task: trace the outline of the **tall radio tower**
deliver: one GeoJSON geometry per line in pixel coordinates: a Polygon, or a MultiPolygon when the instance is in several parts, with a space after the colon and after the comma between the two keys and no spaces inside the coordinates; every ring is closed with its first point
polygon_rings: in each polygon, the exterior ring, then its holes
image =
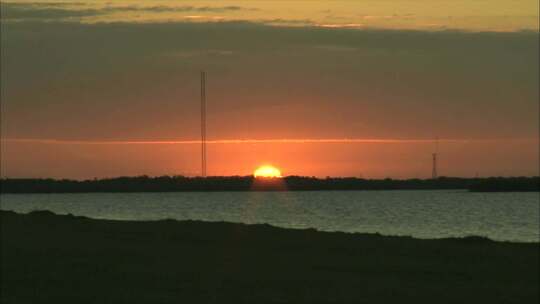
{"type": "Polygon", "coordinates": [[[206,72],[202,71],[201,74],[201,110],[201,150],[201,177],[207,177],[206,158],[206,87],[205,89],[206,83],[206,72]]]}
{"type": "Polygon", "coordinates": [[[436,138],[436,147],[435,151],[432,155],[433,159],[432,168],[432,179],[437,179],[438,175],[437,169],[437,165],[438,147],[438,138],[436,138]]]}
{"type": "Polygon", "coordinates": [[[433,153],[432,156],[433,156],[433,160],[432,175],[432,179],[437,179],[438,174],[437,173],[437,153],[433,153]]]}

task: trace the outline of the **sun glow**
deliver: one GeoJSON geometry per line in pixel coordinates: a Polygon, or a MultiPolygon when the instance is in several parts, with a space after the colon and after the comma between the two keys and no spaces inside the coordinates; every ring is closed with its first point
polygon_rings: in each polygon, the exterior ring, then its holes
{"type": "Polygon", "coordinates": [[[273,166],[269,165],[259,166],[254,172],[253,175],[257,178],[261,177],[264,178],[278,178],[282,177],[281,172],[279,169],[273,166]]]}

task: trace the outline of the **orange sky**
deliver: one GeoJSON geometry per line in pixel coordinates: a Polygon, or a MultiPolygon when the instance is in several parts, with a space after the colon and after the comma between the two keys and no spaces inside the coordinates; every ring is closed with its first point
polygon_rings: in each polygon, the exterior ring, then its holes
{"type": "Polygon", "coordinates": [[[440,137],[440,174],[449,176],[538,175],[539,78],[538,1],[461,1],[423,0],[355,1],[149,1],[123,1],[111,3],[104,1],[63,2],[59,1],[3,1],[1,19],[1,176],[87,178],[124,175],[199,174],[199,72],[207,71],[208,121],[208,172],[213,175],[246,175],[267,162],[281,168],[284,175],[391,177],[430,177],[434,138],[440,137]]]}
{"type": "MultiPolygon", "coordinates": [[[[414,177],[425,178],[431,176],[431,153],[434,148],[434,142],[397,142],[369,143],[284,143],[208,144],[208,175],[250,175],[256,167],[265,164],[272,164],[280,168],[284,175],[333,176],[353,176],[371,178],[405,178],[414,177]]],[[[199,144],[117,144],[46,143],[20,142],[2,146],[2,170],[4,175],[23,177],[40,177],[45,176],[61,178],[65,177],[76,178],[111,177],[121,175],[156,175],[169,174],[196,175],[200,173],[199,144]]],[[[538,175],[538,141],[530,140],[520,140],[506,141],[488,140],[486,141],[440,141],[439,146],[439,171],[441,175],[453,176],[538,175]]]]}

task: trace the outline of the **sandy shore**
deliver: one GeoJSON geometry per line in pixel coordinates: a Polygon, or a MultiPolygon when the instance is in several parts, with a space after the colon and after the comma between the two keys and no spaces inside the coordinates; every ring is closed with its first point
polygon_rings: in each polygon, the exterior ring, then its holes
{"type": "Polygon", "coordinates": [[[80,217],[55,215],[49,212],[36,212],[26,215],[1,211],[1,303],[22,303],[539,303],[539,244],[503,243],[476,237],[460,239],[430,240],[362,234],[331,233],[303,230],[280,229],[266,225],[250,225],[188,221],[163,221],[145,222],[96,220],[80,217]]]}

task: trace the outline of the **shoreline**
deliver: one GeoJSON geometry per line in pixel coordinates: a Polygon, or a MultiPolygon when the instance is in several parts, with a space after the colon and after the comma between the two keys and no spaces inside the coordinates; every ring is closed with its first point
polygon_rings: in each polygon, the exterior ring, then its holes
{"type": "Polygon", "coordinates": [[[102,193],[106,194],[139,193],[228,193],[263,192],[261,193],[270,192],[369,192],[388,191],[397,192],[402,191],[406,192],[419,191],[458,191],[470,193],[535,193],[540,191],[532,190],[516,190],[494,191],[474,191],[464,188],[452,188],[448,189],[328,189],[292,190],[288,189],[262,190],[192,190],[150,191],[87,191],[83,192],[75,191],[70,192],[68,191],[54,191],[48,192],[44,191],[34,192],[4,192],[0,191],[0,195],[17,195],[40,194],[81,194],[102,193]]]}
{"type": "Polygon", "coordinates": [[[112,192],[116,193],[139,192],[209,192],[232,191],[320,191],[335,190],[339,191],[362,190],[466,190],[472,192],[540,192],[540,177],[500,177],[478,178],[440,177],[434,179],[367,179],[352,177],[332,177],[322,178],[299,176],[288,176],[280,178],[256,178],[252,176],[217,176],[203,177],[167,176],[150,177],[146,176],[133,176],[102,179],[86,180],[23,178],[8,178],[0,179],[0,193],[69,193],[112,192]]]}
{"type": "Polygon", "coordinates": [[[145,224],[168,222],[175,222],[180,224],[185,223],[194,223],[198,225],[236,225],[248,229],[262,227],[273,229],[302,232],[305,231],[326,234],[342,234],[360,237],[364,236],[369,237],[375,236],[385,238],[401,238],[422,241],[483,241],[500,243],[519,244],[536,244],[540,245],[540,240],[536,241],[500,240],[491,238],[485,235],[478,235],[474,234],[459,236],[435,237],[418,237],[411,235],[401,235],[385,234],[378,232],[354,232],[334,230],[322,230],[312,227],[286,227],[274,225],[270,223],[248,223],[229,221],[215,221],[207,220],[177,219],[172,218],[152,219],[126,219],[98,218],[81,215],[76,215],[69,213],[56,213],[52,211],[44,209],[38,209],[30,211],[26,213],[9,210],[0,209],[0,215],[5,214],[9,215],[30,216],[51,216],[66,217],[74,219],[89,221],[100,221],[112,223],[119,223],[136,224],[138,223],[145,224]]]}
{"type": "Polygon", "coordinates": [[[21,214],[10,211],[0,211],[1,221],[2,284],[1,303],[36,303],[43,302],[66,303],[179,303],[296,303],[455,303],[459,301],[482,303],[537,303],[539,298],[539,243],[500,242],[481,237],[434,239],[417,239],[410,237],[338,232],[323,232],[312,229],[285,229],[263,224],[252,225],[220,222],[180,221],[173,220],[141,221],[99,220],[70,215],[57,215],[47,210],[21,214]]]}

